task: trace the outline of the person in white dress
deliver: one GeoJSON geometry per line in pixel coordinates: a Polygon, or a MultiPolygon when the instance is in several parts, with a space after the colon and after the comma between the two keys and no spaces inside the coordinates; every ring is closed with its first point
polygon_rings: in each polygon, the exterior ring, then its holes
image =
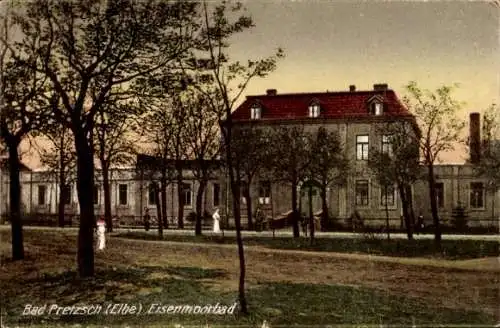
{"type": "Polygon", "coordinates": [[[215,233],[219,233],[221,232],[220,227],[220,221],[219,208],[218,210],[217,208],[212,217],[213,219],[213,232],[215,233]]]}
{"type": "Polygon", "coordinates": [[[105,247],[105,231],[106,227],[105,222],[101,217],[97,223],[97,239],[98,237],[97,244],[98,242],[97,249],[100,251],[104,249],[105,247]]]}

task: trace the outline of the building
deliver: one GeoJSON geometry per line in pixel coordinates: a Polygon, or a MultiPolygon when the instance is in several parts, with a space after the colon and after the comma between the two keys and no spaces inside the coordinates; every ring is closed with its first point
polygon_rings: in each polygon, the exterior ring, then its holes
{"type": "MultiPolygon", "coordinates": [[[[141,225],[146,207],[154,221],[157,216],[157,209],[155,196],[151,183],[152,179],[157,179],[157,175],[147,175],[135,166],[129,167],[111,168],[109,175],[110,179],[111,213],[115,223],[123,225],[141,225]]],[[[59,186],[57,182],[57,174],[48,170],[30,170],[26,168],[20,173],[21,185],[22,213],[24,217],[35,217],[42,220],[57,222],[59,195],[59,186]]],[[[182,192],[184,217],[195,211],[196,195],[199,185],[192,171],[193,161],[183,161],[183,188],[182,192]]],[[[217,178],[209,181],[204,196],[202,210],[211,213],[222,204],[221,186],[217,178]]],[[[67,186],[67,196],[65,200],[65,215],[75,224],[78,220],[79,210],[75,176],[71,178],[67,186]]],[[[177,226],[178,201],[177,184],[170,178],[167,188],[167,216],[170,225],[177,226]]],[[[96,170],[96,179],[94,193],[94,212],[96,216],[104,216],[104,199],[101,170],[96,170]]],[[[0,173],[2,185],[0,190],[1,198],[0,216],[5,220],[8,213],[8,169],[4,166],[0,173]]],[[[144,156],[139,156],[139,164],[144,156]]],[[[185,226],[190,226],[190,222],[185,222],[185,226]]]]}
{"type": "MultiPolygon", "coordinates": [[[[367,164],[370,148],[377,147],[384,148],[387,140],[378,127],[386,122],[403,121],[415,124],[415,118],[405,107],[387,84],[375,84],[372,90],[358,91],[352,84],[347,91],[333,92],[280,94],[273,88],[262,95],[250,96],[233,112],[233,121],[236,128],[252,125],[270,129],[285,125],[300,125],[307,131],[314,131],[320,127],[338,132],[353,169],[344,186],[331,185],[327,190],[327,200],[330,214],[339,224],[348,225],[353,211],[358,211],[367,226],[384,226],[386,221],[386,202],[388,207],[390,226],[400,228],[402,224],[402,204],[396,188],[385,190],[379,186],[367,164]]],[[[480,119],[478,113],[472,113],[470,124],[470,160],[464,165],[435,165],[437,197],[440,217],[444,224],[450,224],[455,209],[459,206],[463,207],[468,217],[469,226],[498,227],[500,212],[500,193],[490,188],[491,184],[487,179],[479,177],[473,169],[480,159],[480,119]]],[[[156,217],[156,207],[151,185],[151,179],[157,180],[161,167],[157,159],[141,154],[135,167],[111,169],[111,215],[124,224],[139,224],[147,207],[152,217],[156,217]]],[[[48,171],[32,170],[22,170],[21,175],[23,212],[37,216],[57,217],[58,187],[56,177],[48,171]]],[[[272,182],[257,176],[250,190],[253,214],[258,208],[269,218],[279,218],[287,215],[291,209],[291,187],[283,183],[272,182]]],[[[218,160],[211,164],[214,174],[209,181],[204,197],[202,210],[211,213],[217,207],[221,208],[224,216],[227,212],[230,218],[231,199],[226,178],[218,160]]],[[[195,210],[195,197],[199,184],[194,175],[195,161],[168,161],[167,166],[170,173],[177,167],[182,167],[183,176],[184,218],[195,210]]],[[[423,215],[427,224],[432,224],[427,183],[423,179],[412,186],[412,205],[416,215],[423,215]]],[[[167,210],[169,222],[175,226],[178,215],[178,199],[177,184],[174,177],[170,177],[171,182],[167,188],[167,210]]],[[[4,218],[8,210],[8,175],[3,165],[0,175],[0,213],[4,218]]],[[[102,176],[96,170],[95,213],[100,216],[104,213],[104,198],[102,192],[102,176]]],[[[68,216],[78,216],[78,203],[75,183],[71,183],[65,209],[68,216]]],[[[313,212],[317,214],[321,211],[321,202],[318,190],[313,190],[313,212]]],[[[299,210],[306,214],[307,194],[299,189],[299,210]]],[[[242,224],[246,226],[246,203],[242,200],[242,224]]],[[[229,220],[228,224],[232,227],[235,223],[229,220]]]]}
{"type": "MultiPolygon", "coordinates": [[[[341,224],[347,223],[353,212],[357,210],[369,225],[384,225],[386,214],[385,200],[389,211],[389,217],[392,225],[400,226],[402,207],[395,188],[390,188],[387,192],[377,184],[368,165],[369,150],[373,147],[384,147],[388,140],[379,132],[382,125],[389,122],[404,121],[416,126],[414,117],[402,104],[393,90],[389,89],[387,84],[375,84],[372,90],[357,91],[355,86],[351,85],[348,91],[315,93],[279,94],[276,89],[269,90],[263,95],[247,97],[246,101],[232,114],[235,128],[254,125],[267,129],[272,129],[284,125],[301,125],[306,132],[312,132],[321,127],[338,133],[354,172],[347,178],[347,183],[343,186],[332,185],[327,190],[327,201],[331,217],[335,218],[341,224]]],[[[269,189],[269,181],[260,181],[252,188],[256,203],[270,216],[284,215],[291,210],[291,187],[281,183],[274,183],[269,189]],[[261,192],[267,189],[269,194],[261,192]],[[268,186],[259,186],[258,183],[268,186]]],[[[321,203],[318,190],[313,190],[313,213],[321,212],[321,203]]],[[[299,201],[300,205],[307,203],[303,190],[299,201]]]]}

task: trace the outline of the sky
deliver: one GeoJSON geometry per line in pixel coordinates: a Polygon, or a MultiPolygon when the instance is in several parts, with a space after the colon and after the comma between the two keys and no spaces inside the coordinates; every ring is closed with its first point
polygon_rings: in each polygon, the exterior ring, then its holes
{"type": "MultiPolygon", "coordinates": [[[[481,112],[494,102],[499,103],[500,94],[499,7],[487,2],[443,1],[349,1],[305,0],[301,1],[283,0],[254,0],[242,2],[253,19],[255,27],[238,35],[232,42],[230,54],[232,58],[242,60],[262,58],[271,55],[279,47],[284,49],[286,57],[279,62],[277,70],[266,78],[253,81],[242,96],[264,94],[266,89],[277,89],[278,93],[335,91],[348,90],[350,84],[355,84],[358,90],[369,90],[377,83],[386,83],[402,98],[405,94],[404,86],[410,81],[415,81],[423,88],[433,90],[443,85],[459,84],[459,89],[454,92],[455,99],[466,103],[460,115],[464,120],[468,120],[468,113],[474,111],[481,112]]],[[[466,157],[465,148],[445,155],[442,160],[449,163],[461,163],[466,157]]]]}

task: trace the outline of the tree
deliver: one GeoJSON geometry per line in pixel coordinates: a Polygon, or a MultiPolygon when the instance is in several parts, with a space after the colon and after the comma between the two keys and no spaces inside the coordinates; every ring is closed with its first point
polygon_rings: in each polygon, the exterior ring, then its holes
{"type": "Polygon", "coordinates": [[[483,142],[481,146],[481,158],[478,164],[475,168],[476,174],[481,177],[486,177],[488,181],[487,187],[492,194],[492,219],[494,219],[495,198],[495,194],[500,188],[500,107],[496,104],[492,104],[485,112],[483,116],[483,123],[482,128],[483,142]]]}
{"type": "Polygon", "coordinates": [[[10,35],[9,31],[12,24],[12,18],[10,14],[10,8],[8,8],[2,19],[0,30],[1,45],[0,50],[0,136],[8,151],[9,156],[8,160],[10,187],[10,216],[12,239],[12,260],[20,260],[24,258],[23,236],[21,216],[20,171],[19,146],[21,142],[29,133],[37,128],[43,121],[49,107],[44,103],[42,95],[45,91],[46,85],[46,80],[44,75],[39,73],[31,67],[40,61],[40,57],[34,51],[41,41],[40,36],[33,35],[25,39],[26,43],[24,50],[13,46],[13,42],[9,39],[10,35]]]}
{"type": "MultiPolygon", "coordinates": [[[[401,200],[403,211],[403,216],[408,239],[413,239],[414,223],[414,216],[412,204],[411,186],[421,177],[421,172],[419,160],[419,145],[416,141],[419,135],[419,131],[414,121],[400,120],[397,121],[385,123],[378,127],[377,133],[382,139],[382,148],[371,147],[370,154],[368,163],[379,184],[383,189],[386,196],[388,192],[392,187],[396,186],[401,200]]],[[[389,230],[387,198],[385,199],[386,221],[386,229],[389,230]]]]}
{"type": "Polygon", "coordinates": [[[15,18],[24,37],[19,44],[29,54],[40,54],[43,61],[29,65],[47,76],[60,101],[53,109],[58,121],[70,128],[74,136],[77,159],[77,186],[80,209],[80,224],[78,238],[78,272],[81,277],[94,276],[93,228],[95,223],[93,208],[93,195],[94,171],[92,147],[93,142],[92,134],[96,116],[107,99],[117,96],[124,98],[133,96],[134,86],[140,78],[173,64],[189,50],[193,45],[190,33],[196,27],[194,23],[197,4],[193,2],[175,1],[168,2],[149,0],[137,2],[128,0],[103,2],[99,0],[89,0],[80,2],[38,0],[24,3],[26,10],[15,18]],[[35,36],[39,37],[40,42],[34,52],[27,48],[28,41],[35,36]]]}
{"type": "Polygon", "coordinates": [[[255,176],[265,168],[268,153],[268,133],[263,129],[259,129],[254,126],[244,127],[242,126],[234,129],[232,137],[232,153],[231,160],[234,164],[238,158],[241,168],[239,172],[241,176],[240,179],[243,185],[243,197],[245,197],[247,209],[248,227],[249,231],[253,229],[251,187],[255,176]]]}
{"type": "MultiPolygon", "coordinates": [[[[320,127],[312,136],[311,145],[311,157],[312,155],[311,163],[307,169],[310,177],[316,181],[320,187],[320,194],[322,202],[322,210],[321,227],[325,227],[328,223],[329,217],[329,211],[326,196],[328,186],[333,185],[343,185],[349,170],[349,162],[347,157],[339,135],[336,131],[328,132],[324,127],[320,127]]],[[[310,235],[313,236],[313,230],[310,235]]]]}
{"type": "Polygon", "coordinates": [[[196,198],[196,212],[195,235],[202,235],[202,220],[203,216],[202,209],[203,196],[209,180],[212,176],[216,167],[214,164],[220,153],[220,138],[218,122],[220,117],[217,112],[211,110],[207,103],[208,99],[200,93],[194,90],[184,95],[187,99],[183,104],[186,115],[185,142],[192,153],[196,164],[192,168],[193,174],[198,182],[198,186],[196,198]]]}
{"type": "Polygon", "coordinates": [[[94,140],[93,149],[98,158],[100,163],[103,182],[104,204],[104,214],[107,231],[112,233],[113,225],[111,211],[110,176],[110,166],[112,162],[115,165],[123,165],[132,163],[134,161],[136,152],[135,145],[138,138],[132,134],[132,126],[135,122],[134,114],[132,110],[134,104],[121,103],[119,99],[110,99],[101,106],[101,110],[97,114],[94,126],[94,140]]]}
{"type": "Polygon", "coordinates": [[[311,146],[312,137],[310,133],[305,133],[303,126],[282,126],[273,131],[271,138],[271,142],[274,146],[271,155],[271,170],[276,179],[288,183],[291,187],[292,211],[292,221],[294,237],[299,237],[299,220],[300,214],[298,208],[298,200],[297,195],[299,184],[305,181],[308,177],[308,169],[312,163],[311,146]]]}
{"type": "Polygon", "coordinates": [[[188,143],[186,141],[187,107],[183,102],[181,95],[187,88],[183,75],[169,72],[162,72],[161,76],[151,77],[141,81],[140,104],[146,110],[141,119],[136,130],[140,130],[145,142],[153,145],[152,154],[160,159],[156,168],[161,174],[160,183],[163,219],[164,227],[168,225],[166,214],[166,189],[168,184],[175,180],[177,185],[178,211],[178,220],[177,225],[181,230],[184,226],[184,190],[183,161],[189,157],[188,143]]]}
{"type": "MultiPolygon", "coordinates": [[[[194,86],[207,97],[207,102],[210,109],[219,115],[222,136],[226,159],[231,158],[233,123],[231,114],[238,100],[247,87],[251,80],[257,77],[265,77],[276,68],[276,61],[284,55],[280,49],[275,55],[268,58],[257,60],[251,60],[245,65],[237,61],[231,61],[227,53],[231,38],[253,26],[252,18],[244,15],[238,16],[234,21],[229,18],[237,15],[242,8],[240,2],[231,7],[224,1],[214,7],[213,10],[209,10],[206,2],[203,3],[202,22],[199,32],[199,55],[194,57],[192,64],[184,68],[184,72],[189,76],[193,76],[194,86]]],[[[228,172],[232,196],[232,212],[234,216],[240,266],[239,293],[240,309],[242,313],[248,313],[245,295],[245,260],[241,233],[240,194],[241,179],[238,173],[241,168],[239,162],[234,163],[227,159],[226,167],[228,172]]]]}
{"type": "Polygon", "coordinates": [[[50,175],[55,177],[59,187],[58,214],[58,225],[64,228],[65,206],[70,195],[70,191],[68,191],[68,187],[73,180],[75,174],[76,154],[74,150],[74,141],[68,128],[57,124],[48,124],[40,129],[44,137],[50,141],[51,146],[36,147],[40,156],[40,160],[42,165],[46,166],[49,170],[50,175]]]}
{"type": "Polygon", "coordinates": [[[457,111],[461,109],[461,104],[452,98],[452,92],[456,86],[443,86],[432,92],[428,90],[423,90],[418,86],[416,82],[410,82],[406,87],[409,94],[403,98],[406,105],[415,115],[421,131],[421,139],[415,140],[419,145],[423,163],[427,168],[427,178],[432,216],[434,228],[436,246],[440,247],[441,243],[441,230],[436,195],[434,165],[443,152],[454,150],[457,140],[459,140],[461,132],[465,126],[465,122],[459,120],[456,116],[457,111]]]}

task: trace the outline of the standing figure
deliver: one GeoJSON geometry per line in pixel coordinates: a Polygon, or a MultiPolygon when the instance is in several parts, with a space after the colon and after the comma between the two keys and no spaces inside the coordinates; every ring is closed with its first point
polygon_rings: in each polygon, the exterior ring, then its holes
{"type": "Polygon", "coordinates": [[[220,227],[220,220],[219,209],[217,208],[212,217],[213,219],[213,232],[215,233],[219,233],[221,232],[220,227]]]}
{"type": "Polygon", "coordinates": [[[101,217],[97,223],[97,232],[98,242],[97,249],[100,251],[104,249],[105,247],[105,233],[106,227],[105,222],[103,218],[102,219],[101,217]]]}
{"type": "Polygon", "coordinates": [[[144,223],[144,225],[145,231],[149,231],[150,227],[150,220],[149,209],[147,208],[145,208],[144,223]]]}

